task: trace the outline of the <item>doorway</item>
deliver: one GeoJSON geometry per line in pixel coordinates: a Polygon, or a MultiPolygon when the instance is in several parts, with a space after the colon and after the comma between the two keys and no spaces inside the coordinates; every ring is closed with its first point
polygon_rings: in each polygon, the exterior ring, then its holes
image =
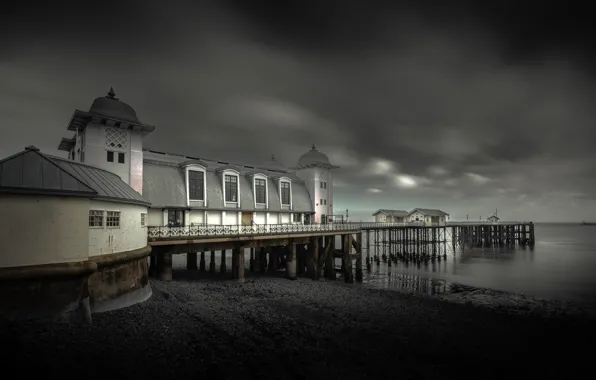
{"type": "Polygon", "coordinates": [[[242,212],[242,222],[241,220],[242,225],[248,225],[248,226],[252,225],[252,212],[242,212]]]}
{"type": "Polygon", "coordinates": [[[171,227],[181,227],[185,226],[185,214],[184,210],[178,209],[168,209],[168,226],[171,227]]]}

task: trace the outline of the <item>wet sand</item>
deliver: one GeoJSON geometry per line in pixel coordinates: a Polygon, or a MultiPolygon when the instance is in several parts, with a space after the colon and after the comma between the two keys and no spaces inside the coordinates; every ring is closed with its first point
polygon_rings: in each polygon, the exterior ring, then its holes
{"type": "Polygon", "coordinates": [[[75,376],[89,379],[120,377],[181,378],[204,376],[231,379],[376,378],[453,378],[457,377],[498,378],[525,375],[567,378],[591,368],[590,354],[595,335],[592,320],[575,317],[546,317],[491,310],[467,304],[459,304],[394,290],[372,289],[336,282],[301,279],[294,281],[269,277],[250,277],[243,283],[177,270],[171,283],[152,281],[153,297],[147,302],[124,309],[95,315],[93,325],[25,323],[3,323],[0,329],[4,371],[17,370],[20,376],[41,373],[45,376],[75,376]]]}

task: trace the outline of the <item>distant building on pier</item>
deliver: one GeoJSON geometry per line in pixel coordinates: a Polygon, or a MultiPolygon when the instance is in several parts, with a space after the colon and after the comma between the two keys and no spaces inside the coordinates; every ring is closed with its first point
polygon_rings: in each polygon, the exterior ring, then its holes
{"type": "Polygon", "coordinates": [[[372,214],[375,218],[375,222],[386,223],[407,223],[431,225],[445,225],[449,218],[449,214],[441,210],[433,209],[416,208],[409,212],[402,210],[397,210],[381,209],[372,214]]]}
{"type": "Polygon", "coordinates": [[[494,215],[493,215],[489,217],[487,219],[488,224],[489,223],[497,223],[501,220],[500,219],[498,216],[494,215]]]}
{"type": "Polygon", "coordinates": [[[409,213],[404,210],[396,210],[380,209],[371,215],[375,217],[375,222],[384,223],[402,223],[406,222],[406,219],[409,213]]]}

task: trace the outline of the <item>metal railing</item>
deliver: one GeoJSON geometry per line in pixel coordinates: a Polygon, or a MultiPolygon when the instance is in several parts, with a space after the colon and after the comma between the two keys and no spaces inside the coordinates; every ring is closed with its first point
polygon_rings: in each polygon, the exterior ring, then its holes
{"type": "Polygon", "coordinates": [[[180,238],[234,236],[234,237],[264,235],[279,235],[314,232],[337,231],[357,231],[371,229],[379,229],[397,227],[443,227],[456,226],[464,224],[468,225],[493,224],[527,224],[530,222],[500,222],[496,223],[484,222],[458,222],[436,223],[416,221],[412,222],[395,222],[391,223],[375,222],[352,222],[317,224],[294,224],[290,223],[282,224],[259,224],[253,223],[250,225],[220,225],[198,224],[187,226],[147,226],[148,240],[153,241],[161,239],[180,238]]]}

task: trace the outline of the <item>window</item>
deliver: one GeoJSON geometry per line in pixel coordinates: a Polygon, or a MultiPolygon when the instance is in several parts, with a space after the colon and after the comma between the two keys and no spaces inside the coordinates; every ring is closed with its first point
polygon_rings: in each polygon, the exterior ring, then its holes
{"type": "Polygon", "coordinates": [[[324,188],[327,189],[327,184],[328,183],[324,182],[324,188]]]}
{"type": "Polygon", "coordinates": [[[266,202],[266,181],[263,179],[255,179],[255,191],[256,203],[261,204],[265,204],[266,202]]]}
{"type": "Polygon", "coordinates": [[[114,162],[114,152],[112,151],[107,151],[107,161],[110,162],[114,162]]]}
{"type": "Polygon", "coordinates": [[[284,205],[290,205],[290,183],[288,182],[281,182],[281,204],[284,205]]]}
{"type": "Polygon", "coordinates": [[[189,200],[204,200],[204,172],[200,171],[193,170],[189,170],[188,174],[189,188],[189,200]]]}
{"type": "Polygon", "coordinates": [[[325,198],[324,201],[324,205],[327,205],[326,200],[325,198]]]}
{"type": "Polygon", "coordinates": [[[233,175],[225,175],[225,201],[228,202],[237,202],[238,184],[237,182],[238,180],[237,176],[233,175]]]}
{"type": "Polygon", "coordinates": [[[323,205],[323,199],[320,199],[320,203],[318,204],[323,205]]]}
{"type": "Polygon", "coordinates": [[[301,222],[301,214],[297,213],[294,213],[293,216],[293,222],[301,222]]]}
{"type": "Polygon", "coordinates": [[[324,187],[322,180],[320,183],[320,188],[323,189],[324,187]]]}
{"type": "Polygon", "coordinates": [[[147,213],[141,213],[141,227],[146,227],[147,225],[147,213]]]}
{"type": "Polygon", "coordinates": [[[103,227],[103,220],[104,212],[100,210],[90,210],[89,213],[89,227],[103,227]]]}
{"type": "Polygon", "coordinates": [[[108,211],[107,214],[106,222],[106,226],[109,228],[119,228],[120,226],[120,212],[116,211],[108,211]]]}
{"type": "Polygon", "coordinates": [[[118,163],[123,164],[125,163],[125,154],[123,153],[118,153],[118,163]]]}

